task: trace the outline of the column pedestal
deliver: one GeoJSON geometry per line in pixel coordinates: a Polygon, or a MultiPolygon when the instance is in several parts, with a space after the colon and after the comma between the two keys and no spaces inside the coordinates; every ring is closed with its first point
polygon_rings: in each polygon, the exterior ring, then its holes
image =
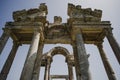
{"type": "Polygon", "coordinates": [[[102,44],[97,44],[98,50],[99,48],[100,55],[102,59],[102,61],[104,65],[107,75],[109,80],[116,80],[116,78],[113,70],[108,61],[104,51],[103,48],[102,44]]]}
{"type": "Polygon", "coordinates": [[[0,80],[6,80],[8,74],[10,70],[12,64],[15,56],[18,48],[19,46],[20,45],[16,42],[14,42],[13,45],[12,49],[6,61],[0,74],[0,80]]]}

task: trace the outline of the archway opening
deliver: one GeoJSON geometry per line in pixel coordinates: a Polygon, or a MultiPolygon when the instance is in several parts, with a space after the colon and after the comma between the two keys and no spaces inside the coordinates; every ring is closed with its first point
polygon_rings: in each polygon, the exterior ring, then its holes
{"type": "Polygon", "coordinates": [[[62,55],[58,54],[53,57],[53,62],[51,64],[50,75],[68,75],[68,70],[67,63],[65,61],[65,57],[62,55]]]}

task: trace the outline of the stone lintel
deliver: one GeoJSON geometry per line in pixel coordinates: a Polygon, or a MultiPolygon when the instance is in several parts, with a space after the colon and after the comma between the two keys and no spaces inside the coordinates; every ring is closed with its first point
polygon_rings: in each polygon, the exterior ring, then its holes
{"type": "Polygon", "coordinates": [[[86,27],[91,28],[110,28],[111,26],[111,24],[109,23],[74,23],[70,25],[73,25],[71,26],[83,28],[85,27],[86,29],[86,27]]]}
{"type": "Polygon", "coordinates": [[[54,44],[58,43],[67,44],[71,44],[71,40],[69,39],[51,39],[53,40],[49,39],[45,39],[45,43],[48,44],[54,44]]]}
{"type": "Polygon", "coordinates": [[[61,78],[65,79],[69,77],[68,75],[51,75],[49,76],[53,79],[60,79],[61,78]]]}
{"type": "Polygon", "coordinates": [[[53,26],[58,26],[67,27],[66,24],[67,23],[49,23],[48,28],[55,27],[53,26]]]}
{"type": "MultiPolygon", "coordinates": [[[[44,43],[47,44],[55,44],[59,43],[66,44],[72,44],[72,41],[68,42],[61,42],[63,41],[60,42],[48,41],[45,40],[44,43]]],[[[100,41],[86,41],[83,43],[88,44],[97,44],[102,42],[100,41]]],[[[30,44],[32,42],[30,41],[18,41],[22,44],[30,44]]]]}

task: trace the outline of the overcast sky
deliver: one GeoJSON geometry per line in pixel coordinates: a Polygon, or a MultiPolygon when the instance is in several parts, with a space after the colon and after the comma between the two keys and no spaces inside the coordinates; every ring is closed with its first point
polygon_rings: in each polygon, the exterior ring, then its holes
{"type": "MultiPolygon", "coordinates": [[[[67,14],[67,7],[68,3],[72,3],[76,5],[80,5],[84,8],[100,9],[103,10],[102,20],[105,21],[111,21],[112,27],[114,28],[113,31],[115,37],[119,45],[120,45],[120,37],[118,37],[120,34],[120,11],[119,7],[120,3],[120,0],[1,0],[0,5],[0,35],[2,35],[2,29],[7,21],[13,21],[12,16],[12,12],[15,11],[25,9],[36,8],[38,7],[40,3],[46,3],[48,7],[48,11],[47,20],[48,18],[49,22],[53,22],[53,17],[56,16],[62,16],[63,22],[66,22],[68,17],[67,14]]],[[[102,62],[100,58],[99,53],[95,45],[85,45],[86,47],[87,53],[91,54],[90,55],[89,59],[90,63],[90,71],[92,76],[92,80],[108,80],[107,75],[106,77],[105,71],[103,67],[102,62]]],[[[28,49],[29,46],[27,45],[22,45],[24,46],[20,47],[15,58],[15,60],[10,71],[10,73],[8,76],[7,80],[19,80],[20,74],[22,70],[22,69],[28,49]]],[[[112,67],[115,72],[117,79],[118,80],[120,80],[120,66],[116,60],[113,52],[106,38],[105,37],[104,44],[104,49],[109,61],[112,66],[112,67]]],[[[51,66],[51,74],[67,74],[66,69],[67,71],[67,66],[65,62],[65,58],[62,56],[57,56],[59,55],[55,56],[53,60],[54,60],[51,66]]],[[[11,49],[12,44],[12,40],[10,39],[7,44],[3,52],[0,56],[0,70],[1,70],[6,59],[11,49]]],[[[48,52],[52,47],[60,45],[61,46],[60,44],[55,44],[57,45],[46,45],[44,49],[44,52],[48,52]]],[[[72,53],[72,51],[71,46],[69,46],[65,45],[66,48],[69,49],[70,53],[72,53]]],[[[42,71],[44,70],[43,68],[42,71]]],[[[43,80],[42,78],[41,80],[43,80]]]]}

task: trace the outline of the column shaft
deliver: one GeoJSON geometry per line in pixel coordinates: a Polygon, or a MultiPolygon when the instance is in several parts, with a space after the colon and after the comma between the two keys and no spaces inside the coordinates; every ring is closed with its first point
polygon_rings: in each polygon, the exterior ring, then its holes
{"type": "Polygon", "coordinates": [[[1,54],[9,38],[10,33],[8,32],[10,31],[4,31],[1,37],[0,38],[0,54],[1,54]]]}
{"type": "Polygon", "coordinates": [[[68,62],[68,68],[69,76],[69,80],[73,80],[73,71],[72,64],[69,64],[68,62]]]}
{"type": "Polygon", "coordinates": [[[51,57],[48,57],[47,60],[45,67],[45,69],[44,80],[50,80],[50,71],[51,61],[51,57]]]}
{"type": "Polygon", "coordinates": [[[45,67],[45,71],[44,80],[49,80],[49,75],[50,71],[49,73],[50,69],[49,71],[50,67],[48,63],[45,67]]]}
{"type": "Polygon", "coordinates": [[[40,71],[42,59],[43,46],[44,46],[43,42],[40,42],[38,49],[37,56],[36,60],[35,61],[34,70],[33,71],[32,80],[39,80],[40,71]]]}
{"type": "Polygon", "coordinates": [[[79,71],[78,63],[80,63],[76,60],[78,60],[77,53],[77,47],[75,43],[71,46],[73,46],[73,50],[75,63],[75,67],[76,77],[77,80],[81,80],[80,78],[81,76],[80,77],[79,72],[78,69],[79,71]]]}
{"type": "Polygon", "coordinates": [[[82,77],[80,78],[83,80],[89,80],[89,72],[88,74],[89,64],[88,59],[85,48],[84,43],[82,36],[82,34],[77,34],[76,37],[77,53],[76,55],[78,56],[75,56],[79,58],[77,58],[78,60],[77,59],[78,63],[77,65],[79,69],[78,71],[79,71],[78,75],[82,77]]]}
{"type": "Polygon", "coordinates": [[[17,51],[19,44],[15,42],[14,43],[12,49],[6,61],[0,74],[0,79],[2,80],[6,80],[8,74],[10,70],[12,64],[17,51]]]}
{"type": "Polygon", "coordinates": [[[105,68],[107,75],[109,79],[110,80],[116,80],[116,78],[114,74],[114,72],[107,59],[105,52],[104,52],[102,44],[98,44],[97,46],[99,50],[101,58],[105,68]]]}
{"type": "Polygon", "coordinates": [[[113,50],[116,57],[120,65],[120,47],[114,37],[111,30],[106,31],[109,32],[107,34],[107,38],[111,46],[112,50],[113,50]]]}
{"type": "Polygon", "coordinates": [[[32,42],[30,46],[26,60],[24,66],[21,76],[20,80],[31,80],[32,78],[32,74],[33,70],[36,57],[38,48],[38,46],[40,38],[40,32],[36,29],[33,36],[32,42]]]}

